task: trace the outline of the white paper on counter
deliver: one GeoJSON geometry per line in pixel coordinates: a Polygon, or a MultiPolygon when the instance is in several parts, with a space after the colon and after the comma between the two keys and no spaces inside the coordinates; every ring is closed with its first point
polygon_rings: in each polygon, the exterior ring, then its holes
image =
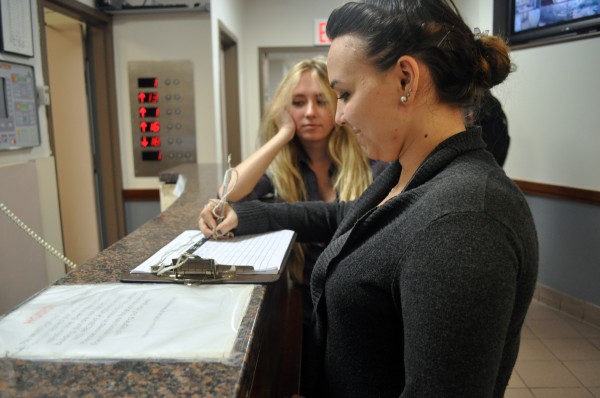
{"type": "Polygon", "coordinates": [[[230,354],[253,289],[254,285],[215,285],[189,286],[165,284],[96,284],[84,285],[52,286],[0,319],[0,356],[31,360],[65,360],[150,359],[195,360],[227,358],[230,354]]]}
{"type": "Polygon", "coordinates": [[[173,191],[173,195],[177,198],[178,198],[184,193],[187,180],[186,181],[186,177],[179,173],[176,183],[175,187],[173,191]]]}
{"type": "MultiPolygon", "coordinates": [[[[294,232],[290,230],[282,230],[258,234],[238,236],[232,238],[216,240],[209,240],[193,253],[206,259],[214,259],[217,264],[231,265],[238,266],[242,265],[254,267],[254,273],[278,273],[285,260],[288,249],[294,237],[294,232]]],[[[205,236],[198,230],[186,230],[138,266],[131,271],[131,273],[151,273],[152,265],[171,265],[173,259],[177,258],[205,236]]]]}

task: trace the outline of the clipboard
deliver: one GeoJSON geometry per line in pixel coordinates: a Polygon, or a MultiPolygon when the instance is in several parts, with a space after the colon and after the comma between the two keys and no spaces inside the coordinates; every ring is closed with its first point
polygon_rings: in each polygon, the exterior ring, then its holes
{"type": "MultiPolygon", "coordinates": [[[[170,276],[159,276],[154,273],[138,273],[126,272],[121,275],[120,281],[126,283],[159,283],[199,285],[202,284],[266,284],[278,281],[286,266],[297,235],[294,231],[287,247],[280,266],[277,272],[266,272],[248,271],[248,266],[238,266],[236,270],[226,277],[221,278],[217,277],[213,278],[208,277],[200,278],[189,278],[185,277],[177,278],[170,276]]],[[[234,267],[226,264],[218,264],[219,269],[234,267]]]]}
{"type": "Polygon", "coordinates": [[[154,274],[132,274],[128,272],[122,274],[120,280],[121,282],[130,283],[162,283],[197,284],[266,284],[278,281],[285,266],[281,266],[278,273],[246,274],[235,274],[232,278],[224,280],[217,280],[213,281],[206,279],[199,280],[187,279],[174,279],[166,277],[157,276],[154,274]]]}

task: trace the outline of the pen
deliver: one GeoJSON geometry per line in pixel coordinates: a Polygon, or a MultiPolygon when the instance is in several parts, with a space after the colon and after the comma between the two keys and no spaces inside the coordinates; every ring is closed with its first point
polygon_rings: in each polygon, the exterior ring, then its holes
{"type": "MultiPolygon", "coordinates": [[[[228,169],[225,171],[222,185],[223,189],[223,193],[220,199],[214,201],[215,205],[212,210],[212,213],[215,218],[217,225],[223,221],[224,217],[224,208],[227,201],[227,197],[229,193],[233,190],[233,186],[230,187],[231,178],[233,173],[237,176],[237,171],[231,167],[231,156],[229,153],[227,163],[228,161],[228,169]]],[[[213,231],[213,237],[217,238],[221,234],[217,234],[217,231],[213,231]]],[[[233,185],[235,186],[235,182],[233,185]]]]}
{"type": "Polygon", "coordinates": [[[209,240],[213,238],[213,236],[207,236],[209,237],[204,237],[202,238],[188,249],[186,252],[188,254],[192,254],[205,243],[209,240]]]}

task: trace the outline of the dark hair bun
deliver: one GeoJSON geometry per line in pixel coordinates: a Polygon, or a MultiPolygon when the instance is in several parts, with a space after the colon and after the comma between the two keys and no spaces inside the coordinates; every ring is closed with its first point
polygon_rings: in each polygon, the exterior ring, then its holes
{"type": "Polygon", "coordinates": [[[483,88],[488,89],[503,82],[511,71],[511,64],[508,47],[504,40],[497,36],[492,36],[484,35],[475,39],[475,44],[479,54],[479,62],[480,66],[479,71],[476,75],[476,84],[483,88]]]}

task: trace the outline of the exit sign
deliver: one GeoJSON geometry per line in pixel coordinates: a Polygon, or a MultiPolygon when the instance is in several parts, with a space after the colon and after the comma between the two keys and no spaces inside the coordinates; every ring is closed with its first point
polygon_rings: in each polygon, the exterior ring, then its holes
{"type": "Polygon", "coordinates": [[[326,27],[327,19],[315,19],[314,24],[314,45],[329,45],[331,42],[326,33],[326,27]]]}

